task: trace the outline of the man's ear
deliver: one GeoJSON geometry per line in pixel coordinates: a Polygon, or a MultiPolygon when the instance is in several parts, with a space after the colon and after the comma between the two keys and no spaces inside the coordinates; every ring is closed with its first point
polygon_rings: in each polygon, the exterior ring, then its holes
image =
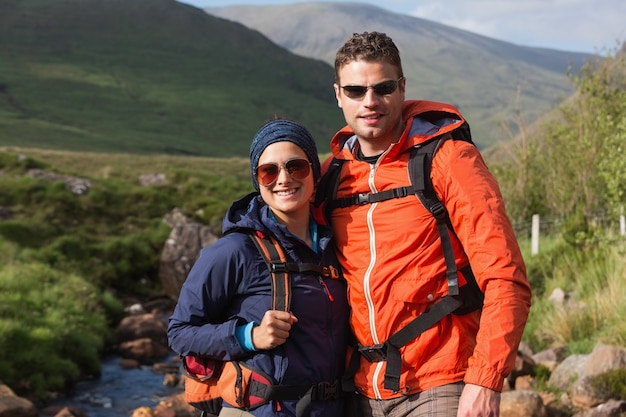
{"type": "Polygon", "coordinates": [[[339,108],[342,108],[341,101],[341,91],[339,85],[336,83],[333,84],[336,100],[337,100],[337,104],[339,108]]]}

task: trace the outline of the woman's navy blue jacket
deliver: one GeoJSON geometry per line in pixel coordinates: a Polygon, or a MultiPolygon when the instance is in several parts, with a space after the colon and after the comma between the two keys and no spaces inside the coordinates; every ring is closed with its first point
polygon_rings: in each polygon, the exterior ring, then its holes
{"type": "MultiPolygon", "coordinates": [[[[346,347],[349,340],[349,313],[345,279],[323,279],[313,273],[291,273],[291,310],[298,320],[293,326],[285,344],[267,351],[246,352],[235,336],[235,327],[250,322],[259,324],[266,311],[271,309],[272,293],[271,278],[265,262],[252,241],[245,233],[230,233],[238,228],[251,229],[273,234],[280,242],[290,262],[339,266],[333,251],[329,229],[318,226],[319,249],[317,254],[301,240],[268,216],[270,208],[261,201],[255,192],[233,203],[223,221],[223,236],[211,246],[203,249],[182,287],[176,308],[169,320],[168,337],[171,349],[181,355],[192,355],[212,358],[224,361],[241,360],[272,376],[278,384],[291,385],[313,384],[340,379],[345,368],[346,347]]],[[[256,416],[295,416],[295,401],[282,401],[278,406],[274,401],[250,411],[256,416]]],[[[311,416],[343,416],[342,401],[312,401],[311,416]]]]}

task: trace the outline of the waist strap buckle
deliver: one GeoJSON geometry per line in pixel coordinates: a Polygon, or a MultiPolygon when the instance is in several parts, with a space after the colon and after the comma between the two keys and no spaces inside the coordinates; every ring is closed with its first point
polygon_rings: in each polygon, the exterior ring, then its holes
{"type": "Polygon", "coordinates": [[[339,381],[335,380],[337,381],[331,382],[324,381],[319,383],[313,387],[312,395],[312,399],[324,401],[333,400],[338,398],[339,390],[339,381]]]}
{"type": "Polygon", "coordinates": [[[358,350],[361,355],[369,362],[379,362],[383,361],[387,359],[387,346],[384,342],[383,344],[379,344],[371,346],[363,346],[359,345],[358,350]]]}

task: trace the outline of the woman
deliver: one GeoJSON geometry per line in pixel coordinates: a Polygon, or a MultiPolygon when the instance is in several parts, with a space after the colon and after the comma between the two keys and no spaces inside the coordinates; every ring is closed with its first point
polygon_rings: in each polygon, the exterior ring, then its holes
{"type": "Polygon", "coordinates": [[[223,220],[223,237],[210,247],[203,249],[182,288],[177,305],[169,321],[168,336],[171,348],[180,355],[215,359],[221,361],[240,361],[259,374],[271,377],[273,387],[306,387],[306,392],[282,393],[258,406],[242,407],[224,401],[219,416],[344,416],[338,381],[344,369],[345,355],[348,338],[348,309],[345,281],[337,277],[324,277],[309,271],[290,273],[291,310],[287,311],[272,309],[272,278],[265,261],[249,236],[250,232],[275,237],[291,263],[331,267],[338,264],[333,251],[329,229],[316,225],[310,213],[310,204],[320,172],[320,165],[314,140],[306,129],[295,122],[280,119],[268,122],[256,133],[250,148],[252,183],[257,191],[235,202],[223,220]],[[298,399],[307,398],[311,400],[310,407],[298,399]]]}

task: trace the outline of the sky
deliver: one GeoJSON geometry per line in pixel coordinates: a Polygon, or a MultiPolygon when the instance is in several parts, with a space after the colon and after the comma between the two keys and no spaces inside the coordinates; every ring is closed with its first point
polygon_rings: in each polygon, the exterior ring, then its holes
{"type": "MultiPolygon", "coordinates": [[[[569,51],[605,54],[614,52],[626,39],[626,1],[621,0],[430,0],[338,0],[334,2],[368,3],[394,12],[427,19],[482,35],[524,46],[541,47],[569,51]]],[[[211,7],[241,5],[277,5],[330,0],[178,0],[199,7],[211,7]]]]}

